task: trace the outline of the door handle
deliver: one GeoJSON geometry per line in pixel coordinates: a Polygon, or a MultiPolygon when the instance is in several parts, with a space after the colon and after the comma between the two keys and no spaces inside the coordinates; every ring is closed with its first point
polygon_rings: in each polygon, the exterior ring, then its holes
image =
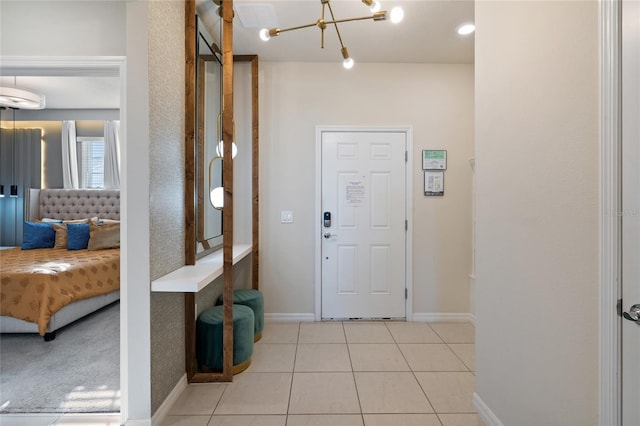
{"type": "Polygon", "coordinates": [[[325,239],[328,239],[332,237],[337,237],[337,234],[333,234],[329,232],[325,232],[323,235],[325,239]]]}
{"type": "Polygon", "coordinates": [[[629,310],[629,312],[623,312],[623,315],[625,319],[632,321],[639,325],[640,325],[640,304],[634,304],[629,310]]]}

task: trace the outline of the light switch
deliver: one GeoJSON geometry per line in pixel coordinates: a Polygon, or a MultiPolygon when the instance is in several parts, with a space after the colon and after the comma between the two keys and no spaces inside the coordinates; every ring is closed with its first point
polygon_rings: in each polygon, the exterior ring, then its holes
{"type": "Polygon", "coordinates": [[[293,223],[293,212],[291,211],[281,211],[281,223],[293,223]]]}

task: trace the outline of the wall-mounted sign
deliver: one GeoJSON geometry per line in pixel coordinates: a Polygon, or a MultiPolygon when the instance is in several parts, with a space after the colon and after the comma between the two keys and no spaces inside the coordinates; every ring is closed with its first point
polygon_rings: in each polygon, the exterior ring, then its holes
{"type": "Polygon", "coordinates": [[[447,170],[447,150],[423,150],[422,153],[423,156],[422,167],[423,170],[447,170]]]}
{"type": "Polygon", "coordinates": [[[444,196],[444,172],[438,171],[424,171],[424,196],[444,196]]]}

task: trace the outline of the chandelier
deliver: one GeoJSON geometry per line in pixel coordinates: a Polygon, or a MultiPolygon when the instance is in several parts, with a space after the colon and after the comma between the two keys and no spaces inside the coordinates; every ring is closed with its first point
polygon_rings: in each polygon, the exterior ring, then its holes
{"type": "MultiPolygon", "coordinates": [[[[372,14],[367,16],[361,17],[342,19],[336,19],[334,13],[330,0],[319,0],[322,6],[321,13],[321,17],[315,22],[308,24],[282,29],[278,28],[266,29],[262,29],[259,34],[262,41],[268,41],[272,37],[278,36],[284,32],[307,28],[315,26],[321,30],[321,48],[324,48],[325,29],[332,24],[335,28],[341,48],[341,52],[343,59],[343,65],[346,69],[350,69],[354,66],[354,61],[350,56],[347,48],[344,44],[342,37],[339,30],[338,24],[348,22],[365,20],[382,21],[387,19],[387,11],[380,11],[380,3],[376,0],[361,0],[365,5],[369,7],[372,14]],[[325,19],[325,14],[327,8],[331,17],[329,20],[325,19]]],[[[399,7],[394,7],[390,14],[390,18],[393,23],[398,23],[403,19],[404,15],[403,10],[399,7]]]]}

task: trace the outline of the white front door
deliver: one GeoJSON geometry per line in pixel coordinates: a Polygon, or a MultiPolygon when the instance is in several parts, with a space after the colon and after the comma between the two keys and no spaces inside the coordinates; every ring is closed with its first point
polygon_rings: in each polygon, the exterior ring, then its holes
{"type": "Polygon", "coordinates": [[[321,135],[321,206],[323,217],[321,229],[321,319],[352,318],[405,318],[405,286],[406,190],[406,166],[407,134],[402,132],[387,132],[323,131],[321,135]]]}
{"type": "Polygon", "coordinates": [[[640,321],[634,321],[640,313],[633,313],[633,306],[637,305],[636,309],[640,309],[640,90],[640,1],[624,1],[622,5],[623,21],[622,47],[623,51],[622,102],[622,197],[623,203],[621,215],[622,219],[622,309],[625,313],[622,323],[622,425],[627,426],[640,426],[640,321]]]}

